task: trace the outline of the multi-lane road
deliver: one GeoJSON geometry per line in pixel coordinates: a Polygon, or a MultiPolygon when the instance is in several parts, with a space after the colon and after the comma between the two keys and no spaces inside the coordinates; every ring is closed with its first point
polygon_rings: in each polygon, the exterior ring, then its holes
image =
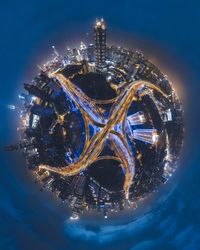
{"type": "MultiPolygon", "coordinates": [[[[110,112],[108,119],[105,119],[102,111],[95,102],[91,99],[81,90],[70,81],[70,79],[66,78],[58,72],[51,73],[51,77],[56,78],[59,82],[66,93],[74,102],[81,111],[85,120],[85,124],[88,126],[89,122],[101,128],[90,140],[88,135],[87,137],[84,149],[78,161],[64,167],[52,167],[48,165],[40,165],[39,168],[49,170],[65,176],[76,175],[90,166],[93,162],[97,161],[100,154],[103,149],[105,141],[108,137],[110,140],[116,155],[120,160],[122,164],[121,164],[125,173],[124,190],[126,199],[129,199],[129,191],[135,172],[135,160],[132,152],[128,145],[124,129],[115,131],[116,125],[125,124],[125,122],[127,111],[133,100],[137,98],[138,90],[143,86],[144,86],[157,91],[167,98],[167,96],[160,88],[149,82],[143,81],[135,81],[126,86],[126,87],[116,99],[110,112]]],[[[86,128],[87,132],[90,128],[86,128]]],[[[124,126],[118,126],[119,128],[124,126]]]]}

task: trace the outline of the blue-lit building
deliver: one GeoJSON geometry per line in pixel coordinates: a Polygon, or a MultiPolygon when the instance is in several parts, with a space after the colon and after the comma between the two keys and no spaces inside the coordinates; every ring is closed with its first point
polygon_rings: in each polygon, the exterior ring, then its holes
{"type": "Polygon", "coordinates": [[[133,131],[133,138],[147,143],[153,144],[157,143],[158,139],[158,134],[156,129],[137,129],[133,131]]]}
{"type": "Polygon", "coordinates": [[[140,112],[137,112],[127,117],[128,120],[130,124],[131,125],[135,126],[136,125],[140,125],[145,123],[146,121],[144,114],[142,111],[138,111],[140,112]]]}

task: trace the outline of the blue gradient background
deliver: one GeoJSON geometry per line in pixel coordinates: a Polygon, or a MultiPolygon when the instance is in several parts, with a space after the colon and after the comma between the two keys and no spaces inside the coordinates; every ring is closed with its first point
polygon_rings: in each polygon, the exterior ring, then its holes
{"type": "Polygon", "coordinates": [[[34,185],[32,175],[25,167],[24,159],[17,153],[9,154],[1,151],[0,162],[0,249],[23,249],[96,250],[100,249],[117,250],[168,250],[180,249],[187,250],[200,250],[200,176],[199,157],[200,153],[199,142],[200,121],[199,102],[200,87],[199,76],[200,40],[199,25],[200,15],[199,11],[200,3],[194,0],[188,1],[175,0],[161,1],[134,0],[80,1],[53,0],[7,1],[0,2],[0,71],[1,75],[0,84],[0,148],[18,140],[16,129],[18,118],[16,114],[5,109],[6,104],[18,103],[16,94],[20,93],[23,81],[29,81],[37,71],[35,65],[48,58],[51,52],[51,45],[55,45],[61,50],[67,45],[76,44],[81,40],[85,41],[91,37],[91,33],[87,38],[86,33],[91,31],[92,25],[96,17],[104,17],[108,23],[110,39],[122,44],[133,45],[142,48],[148,55],[156,58],[171,75],[172,80],[179,78],[178,90],[183,98],[185,108],[186,126],[186,138],[179,169],[168,185],[160,191],[159,198],[150,200],[147,209],[137,211],[135,215],[129,215],[119,219],[105,222],[100,221],[94,216],[88,220],[83,218],[77,223],[68,222],[68,210],[49,193],[40,193],[38,185],[34,185]]]}

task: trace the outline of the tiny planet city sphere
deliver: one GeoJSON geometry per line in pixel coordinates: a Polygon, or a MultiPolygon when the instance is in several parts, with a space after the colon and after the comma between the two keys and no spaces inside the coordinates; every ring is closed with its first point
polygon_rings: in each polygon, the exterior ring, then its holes
{"type": "Polygon", "coordinates": [[[41,183],[43,189],[51,190],[71,208],[71,220],[77,220],[84,211],[99,211],[106,219],[111,213],[126,209],[135,209],[139,201],[147,196],[168,180],[175,171],[183,142],[183,110],[177,94],[174,90],[172,85],[158,67],[145,57],[141,51],[112,45],[108,46],[106,42],[106,22],[101,18],[94,24],[94,44],[85,45],[82,41],[79,48],[67,49],[61,56],[53,45],[53,57],[44,64],[39,66],[39,72],[29,84],[24,84],[25,92],[18,96],[24,102],[20,109],[21,119],[19,131],[22,140],[18,143],[5,148],[9,151],[20,149],[25,157],[28,168],[31,169],[37,181],[41,183]]]}

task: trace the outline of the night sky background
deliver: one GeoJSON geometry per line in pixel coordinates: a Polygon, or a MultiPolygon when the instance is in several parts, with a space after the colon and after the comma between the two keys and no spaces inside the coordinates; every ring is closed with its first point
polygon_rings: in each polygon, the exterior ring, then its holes
{"type": "Polygon", "coordinates": [[[164,250],[171,249],[196,250],[200,249],[200,151],[199,143],[200,135],[200,97],[200,31],[199,27],[200,19],[200,2],[193,0],[188,1],[174,0],[163,1],[133,0],[107,0],[91,1],[43,0],[17,1],[1,0],[0,6],[0,147],[17,142],[18,136],[16,129],[19,115],[5,108],[7,104],[18,104],[17,96],[22,89],[23,82],[29,82],[37,71],[36,65],[47,60],[52,52],[51,46],[55,45],[60,52],[68,46],[76,46],[81,40],[87,42],[91,39],[92,27],[96,17],[104,17],[108,25],[108,40],[117,44],[141,48],[147,56],[167,73],[181,97],[185,111],[185,122],[186,130],[185,141],[178,170],[169,183],[157,194],[136,211],[108,221],[100,220],[94,215],[74,223],[68,221],[69,212],[63,204],[54,198],[52,194],[39,191],[39,185],[35,184],[30,172],[26,169],[24,161],[20,153],[7,153],[0,150],[0,249],[10,249],[85,250],[144,250],[164,250]]]}

